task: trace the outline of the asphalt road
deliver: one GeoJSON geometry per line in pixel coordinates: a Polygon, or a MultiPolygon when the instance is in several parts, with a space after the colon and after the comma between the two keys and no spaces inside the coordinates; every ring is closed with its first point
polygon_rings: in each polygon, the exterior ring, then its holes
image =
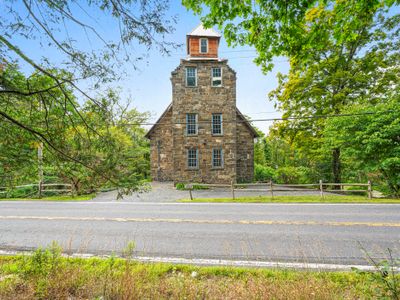
{"type": "Polygon", "coordinates": [[[380,260],[388,257],[387,248],[391,249],[395,258],[400,258],[400,205],[350,204],[269,204],[177,203],[73,202],[0,202],[0,250],[28,250],[57,241],[67,252],[101,254],[118,253],[131,241],[136,242],[136,255],[147,256],[248,260],[350,264],[370,264],[366,259],[365,250],[373,257],[380,260]]]}

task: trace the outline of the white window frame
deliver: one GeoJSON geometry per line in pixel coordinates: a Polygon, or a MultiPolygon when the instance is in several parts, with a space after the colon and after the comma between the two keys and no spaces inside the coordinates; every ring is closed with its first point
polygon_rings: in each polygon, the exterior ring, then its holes
{"type": "Polygon", "coordinates": [[[187,113],[186,116],[186,129],[185,131],[187,136],[194,136],[198,135],[198,114],[196,113],[187,113]],[[195,117],[195,133],[189,133],[189,125],[194,125],[191,123],[189,124],[189,115],[194,115],[195,117]]]}
{"type": "Polygon", "coordinates": [[[185,72],[185,79],[186,87],[197,87],[197,68],[195,67],[186,67],[185,72]],[[193,85],[188,85],[188,70],[190,69],[194,69],[194,74],[195,84],[193,85]]]}
{"type": "Polygon", "coordinates": [[[213,67],[211,70],[211,86],[214,87],[222,87],[223,83],[222,80],[223,75],[222,77],[222,68],[220,67],[213,67]],[[218,77],[214,76],[214,71],[215,69],[219,69],[220,71],[220,76],[218,77]],[[221,83],[218,85],[214,85],[214,80],[220,80],[221,83]]]}
{"type": "Polygon", "coordinates": [[[215,169],[219,168],[223,168],[224,166],[224,152],[222,148],[213,148],[212,151],[212,168],[216,168],[215,169]],[[215,165],[215,151],[220,151],[220,165],[215,165]]]}
{"type": "Polygon", "coordinates": [[[188,169],[198,169],[199,167],[199,152],[197,148],[191,148],[187,149],[187,165],[188,169]],[[195,150],[195,154],[196,156],[195,158],[196,166],[191,166],[190,159],[191,159],[190,156],[190,151],[192,151],[195,150]]]}
{"type": "Polygon", "coordinates": [[[208,38],[200,38],[199,41],[199,53],[205,54],[208,53],[209,47],[208,42],[209,44],[208,38]],[[204,53],[202,50],[202,41],[205,40],[206,42],[206,50],[204,53]]]}
{"type": "Polygon", "coordinates": [[[212,135],[216,136],[220,136],[223,135],[223,117],[222,113],[214,113],[212,114],[211,131],[212,135]],[[214,120],[214,116],[215,116],[218,115],[220,116],[220,122],[221,132],[219,133],[215,133],[214,130],[214,124],[215,126],[214,120]]]}

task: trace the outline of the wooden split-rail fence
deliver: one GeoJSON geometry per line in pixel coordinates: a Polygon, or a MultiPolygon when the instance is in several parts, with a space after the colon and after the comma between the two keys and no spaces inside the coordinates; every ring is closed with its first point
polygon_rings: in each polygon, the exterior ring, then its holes
{"type": "Polygon", "coordinates": [[[0,197],[8,194],[10,191],[23,188],[33,187],[37,187],[37,193],[35,190],[35,193],[39,198],[49,192],[53,192],[63,194],[67,194],[72,195],[74,192],[72,184],[60,183],[48,183],[38,182],[40,183],[23,185],[8,187],[0,187],[0,197]]]}
{"type": "Polygon", "coordinates": [[[225,188],[231,191],[233,201],[235,198],[235,191],[254,192],[259,192],[266,196],[274,197],[274,192],[284,191],[285,192],[292,192],[319,191],[321,197],[323,198],[325,194],[329,192],[338,193],[367,193],[369,199],[373,199],[372,187],[371,180],[366,183],[324,183],[321,179],[319,183],[311,184],[276,184],[271,181],[267,182],[247,183],[235,183],[231,182],[231,184],[200,184],[194,183],[186,184],[185,187],[189,192],[190,199],[194,200],[193,193],[194,187],[215,188],[225,188]],[[367,190],[362,189],[354,190],[345,190],[344,187],[367,187],[367,190]],[[328,187],[339,187],[339,189],[328,189],[328,187]]]}

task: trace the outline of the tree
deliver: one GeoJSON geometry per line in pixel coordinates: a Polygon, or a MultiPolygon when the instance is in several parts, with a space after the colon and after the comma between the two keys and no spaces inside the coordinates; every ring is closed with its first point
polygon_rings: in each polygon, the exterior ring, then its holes
{"type": "MultiPolygon", "coordinates": [[[[315,148],[319,147],[325,122],[321,115],[340,114],[348,104],[359,102],[375,103],[388,96],[385,93],[392,84],[399,84],[396,80],[397,69],[389,69],[399,61],[399,30],[400,14],[388,15],[388,8],[394,5],[395,1],[301,1],[266,1],[262,2],[246,1],[230,1],[218,6],[215,0],[185,0],[185,4],[197,12],[201,13],[201,3],[207,4],[211,10],[203,19],[207,25],[224,25],[225,36],[230,44],[248,44],[254,46],[259,54],[255,62],[261,65],[264,71],[272,69],[272,58],[276,56],[287,56],[290,60],[290,71],[287,76],[279,75],[279,87],[270,94],[270,99],[276,102],[277,107],[284,112],[283,117],[296,119],[280,123],[281,132],[292,137],[292,141],[300,143],[304,141],[315,148]],[[318,143],[308,143],[314,140],[318,143]]],[[[341,182],[340,148],[331,148],[333,182],[341,182]]]]}
{"type": "Polygon", "coordinates": [[[380,174],[383,178],[390,190],[390,192],[398,197],[400,196],[400,98],[398,93],[395,97],[385,102],[375,105],[371,104],[367,105],[363,104],[354,105],[348,108],[348,112],[355,113],[360,115],[356,117],[338,118],[333,118],[327,121],[325,132],[326,143],[334,147],[339,147],[344,149],[344,156],[357,163],[361,169],[369,174],[380,174]],[[362,114],[373,112],[375,114],[362,114]]]}
{"type": "MultiPolygon", "coordinates": [[[[16,140],[18,136],[9,134],[24,131],[38,143],[42,143],[56,155],[86,168],[90,167],[66,151],[58,137],[64,136],[66,128],[73,130],[81,138],[97,135],[99,139],[103,135],[86,119],[87,115],[81,113],[77,98],[81,104],[88,101],[104,111],[103,103],[98,101],[99,95],[91,93],[90,90],[103,91],[106,84],[124,76],[123,64],[128,63],[130,68],[137,68],[137,63],[145,58],[147,51],[156,47],[161,53],[165,54],[178,45],[166,41],[165,37],[173,31],[174,17],[167,15],[168,7],[168,0],[117,0],[83,1],[24,0],[17,4],[12,0],[7,0],[2,3],[2,13],[0,19],[0,123],[3,128],[18,127],[18,130],[8,132],[11,139],[16,140]],[[101,18],[107,21],[107,25],[118,33],[111,37],[104,34],[97,22],[101,18]],[[29,116],[19,113],[29,106],[29,116]],[[81,34],[70,34],[77,31],[81,34]],[[36,54],[43,52],[42,56],[36,54]]],[[[108,178],[118,185],[118,178],[108,178]]],[[[102,123],[106,126],[113,126],[108,123],[102,123]]],[[[111,146],[107,151],[115,150],[111,146]]]]}

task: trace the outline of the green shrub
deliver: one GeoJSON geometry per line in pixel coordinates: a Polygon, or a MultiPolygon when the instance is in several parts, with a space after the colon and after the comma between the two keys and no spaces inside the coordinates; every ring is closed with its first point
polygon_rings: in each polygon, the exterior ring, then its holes
{"type": "Polygon", "coordinates": [[[176,185],[176,189],[179,190],[185,190],[185,184],[183,183],[177,183],[176,185]]]}
{"type": "Polygon", "coordinates": [[[255,172],[254,176],[256,181],[264,181],[275,180],[276,172],[272,167],[260,165],[261,164],[255,164],[255,172]]]}
{"type": "Polygon", "coordinates": [[[313,172],[310,168],[304,167],[294,167],[291,166],[287,167],[281,167],[276,170],[276,179],[278,183],[289,184],[296,184],[309,183],[314,182],[312,174],[313,172]]]}
{"type": "MultiPolygon", "coordinates": [[[[205,186],[203,186],[200,184],[192,184],[192,190],[208,190],[209,188],[205,186]]],[[[176,189],[179,190],[189,190],[186,187],[187,184],[183,183],[177,183],[176,185],[176,189]]]]}
{"type": "Polygon", "coordinates": [[[7,194],[7,198],[24,198],[28,197],[37,196],[38,190],[37,186],[30,186],[26,187],[16,188],[12,190],[9,190],[7,194]]]}

